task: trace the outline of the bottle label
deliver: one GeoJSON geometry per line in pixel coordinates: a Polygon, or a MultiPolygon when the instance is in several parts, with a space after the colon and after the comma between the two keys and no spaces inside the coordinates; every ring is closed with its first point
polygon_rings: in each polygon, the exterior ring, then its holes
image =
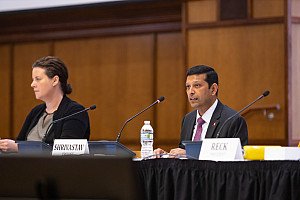
{"type": "Polygon", "coordinates": [[[153,133],[141,133],[141,140],[153,140],[153,133]]]}

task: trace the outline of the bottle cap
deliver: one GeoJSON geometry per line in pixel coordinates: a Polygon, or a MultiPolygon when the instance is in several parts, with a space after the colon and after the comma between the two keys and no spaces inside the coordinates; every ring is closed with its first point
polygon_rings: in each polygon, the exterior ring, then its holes
{"type": "Polygon", "coordinates": [[[150,121],[144,121],[145,126],[146,125],[150,125],[150,121]]]}

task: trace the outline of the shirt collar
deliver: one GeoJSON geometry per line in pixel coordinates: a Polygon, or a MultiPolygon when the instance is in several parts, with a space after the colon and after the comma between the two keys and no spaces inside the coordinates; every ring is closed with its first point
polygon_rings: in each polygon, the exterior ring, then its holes
{"type": "MultiPolygon", "coordinates": [[[[209,124],[213,114],[218,102],[218,99],[216,99],[212,106],[203,114],[202,119],[206,122],[204,123],[208,123],[209,124]]],[[[197,112],[197,120],[201,117],[198,111],[197,112]]]]}

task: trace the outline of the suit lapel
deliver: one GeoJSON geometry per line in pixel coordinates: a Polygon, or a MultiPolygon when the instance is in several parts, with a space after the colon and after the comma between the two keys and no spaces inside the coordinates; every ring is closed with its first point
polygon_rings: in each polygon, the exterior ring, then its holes
{"type": "Polygon", "coordinates": [[[215,131],[218,125],[219,125],[222,109],[223,111],[223,105],[219,100],[216,108],[214,112],[210,121],[209,127],[208,127],[206,135],[206,138],[211,138],[215,137],[215,131]]]}
{"type": "Polygon", "coordinates": [[[192,135],[193,137],[193,132],[196,121],[196,116],[198,111],[196,110],[194,110],[192,115],[186,120],[188,120],[188,124],[192,124],[192,126],[187,126],[187,133],[186,131],[187,135],[187,139],[189,140],[193,140],[192,135]]]}

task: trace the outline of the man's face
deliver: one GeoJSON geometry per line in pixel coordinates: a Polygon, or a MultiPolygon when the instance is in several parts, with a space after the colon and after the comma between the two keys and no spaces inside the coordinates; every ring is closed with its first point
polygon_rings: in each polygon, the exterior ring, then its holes
{"type": "MultiPolygon", "coordinates": [[[[206,74],[196,74],[198,75],[193,75],[187,76],[186,83],[186,90],[189,102],[194,109],[205,112],[214,102],[216,98],[216,94],[218,87],[216,83],[214,83],[210,89],[208,84],[205,80],[206,78],[206,74]]],[[[200,113],[203,114],[205,113],[200,113]]]]}

